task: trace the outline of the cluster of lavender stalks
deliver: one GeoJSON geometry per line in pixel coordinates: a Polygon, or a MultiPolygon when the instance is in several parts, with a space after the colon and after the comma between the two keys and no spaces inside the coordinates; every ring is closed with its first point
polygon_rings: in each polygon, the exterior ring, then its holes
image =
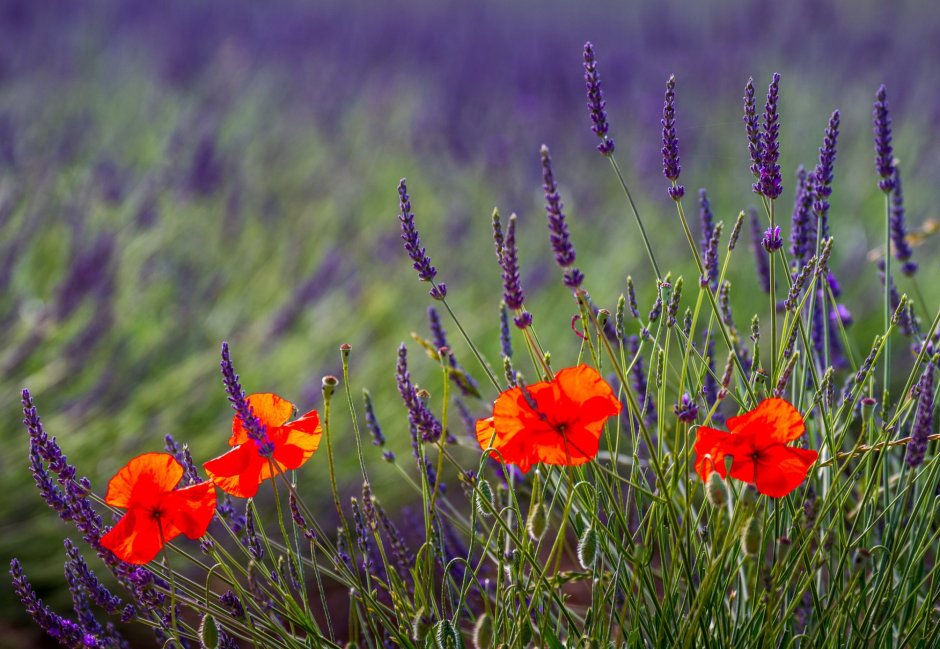
{"type": "MultiPolygon", "coordinates": [[[[763,395],[785,396],[801,406],[811,430],[808,443],[821,451],[819,475],[791,501],[756,505],[749,491],[738,493],[742,509],[761,507],[775,562],[798,543],[785,529],[817,531],[823,516],[833,514],[824,497],[839,478],[824,469],[903,446],[904,469],[895,484],[911,485],[916,478],[937,493],[935,461],[922,471],[933,429],[938,315],[926,329],[921,323],[926,305],[899,293],[891,259],[914,286],[917,268],[908,242],[900,170],[893,156],[891,122],[884,85],[878,89],[873,111],[876,182],[885,199],[885,249],[879,264],[884,287],[884,330],[861,361],[854,357],[850,313],[829,262],[835,245],[830,229],[830,206],[840,125],[839,110],[830,116],[814,169],[799,168],[787,246],[776,204],[783,192],[780,153],[779,74],[774,74],[760,115],[753,81],[744,86],[744,124],[754,192],[768,220],[741,211],[723,247],[724,224],[716,222],[705,189],[698,192],[701,235],[693,236],[683,206],[675,76],[667,80],[662,121],[663,172],[698,273],[697,303],[682,310],[683,280],[661,271],[617,161],[594,50],[589,42],[582,53],[588,104],[599,153],[608,159],[632,209],[658,287],[655,304],[645,317],[639,310],[631,278],[614,309],[598,308],[585,290],[548,147],[540,151],[550,243],[565,286],[574,294],[578,317],[572,321],[584,354],[609,367],[627,408],[606,437],[608,449],[594,466],[575,473],[546,470],[526,477],[485,456],[473,469],[462,468],[454,447],[464,445],[472,466],[480,454],[471,431],[494,394],[524,382],[525,355],[514,354],[512,324],[517,328],[539,379],[550,378],[550,355],[536,334],[521,282],[516,217],[493,214],[493,236],[504,289],[500,314],[501,372],[495,371],[470,338],[465,340],[486,380],[479,381],[456,359],[437,308],[428,309],[431,340],[418,339],[441,365],[445,397],[442,415],[434,412],[428,392],[411,381],[405,344],[398,349],[397,385],[405,406],[418,478],[396,464],[422,498],[421,510],[401,532],[370,490],[353,402],[349,400],[363,480],[363,494],[344,509],[335,486],[329,414],[337,379],[324,379],[324,429],[339,533],[328,535],[290,488],[288,522],[275,489],[279,529],[268,532],[251,500],[243,510],[227,498],[220,503],[215,531],[199,544],[203,557],[177,552],[208,573],[204,582],[164,561],[140,568],[120,562],[98,542],[108,528],[91,485],[67,460],[55,438],[46,433],[27,389],[22,394],[31,472],[42,497],[76,532],[111,576],[99,580],[77,544],[66,538],[66,577],[74,602],[74,617],[58,614],[38,598],[16,558],[10,563],[14,589],[37,625],[66,647],[129,647],[116,626],[136,619],[152,628],[163,647],[336,646],[345,638],[370,646],[463,646],[467,637],[480,647],[497,641],[518,647],[538,639],[548,647],[563,637],[638,640],[624,625],[629,618],[650,643],[666,615],[655,600],[678,579],[686,590],[716,588],[709,551],[734,557],[729,573],[745,587],[720,590],[736,620],[772,601],[782,606],[783,620],[745,618],[777,638],[808,634],[813,616],[819,634],[821,598],[849,592],[831,566],[798,589],[773,567],[745,561],[762,553],[753,537],[758,513],[739,521],[727,491],[707,494],[715,508],[701,528],[719,540],[707,553],[687,520],[708,509],[703,494],[689,479],[688,443],[663,438],[703,423],[714,426],[763,395]],[[762,287],[769,296],[770,360],[756,315],[745,338],[734,324],[726,269],[747,220],[762,287]],[[666,519],[691,546],[671,546],[657,536],[642,536],[661,501],[684,503],[681,516],[666,519]],[[910,339],[915,358],[904,390],[894,395],[891,355],[895,330],[910,339]],[[613,495],[609,474],[620,475],[620,435],[632,466],[626,494],[613,495]],[[337,604],[325,600],[330,583],[349,591],[349,624],[339,625],[337,604]],[[564,594],[564,584],[593,577],[591,600],[564,594]],[[575,496],[574,476],[599,484],[596,497],[575,496]],[[743,560],[720,532],[744,528],[743,560]],[[620,546],[601,535],[626,515],[620,546]],[[577,566],[561,561],[571,536],[577,538],[577,566]],[[551,551],[538,545],[551,524],[559,528],[551,551]],[[682,372],[674,377],[670,341],[682,351],[682,372]],[[442,481],[444,470],[456,475],[466,499],[442,481]],[[629,615],[645,605],[659,623],[643,622],[629,615]],[[447,421],[447,404],[454,404],[466,431],[447,421]],[[529,502],[525,534],[520,536],[520,497],[529,502]],[[610,611],[594,607],[599,590],[611,597],[610,611]],[[663,407],[668,390],[675,393],[671,416],[663,407]],[[515,603],[517,614],[499,610],[504,598],[515,603]],[[664,570],[647,572],[655,555],[664,570]],[[748,598],[747,590],[764,592],[764,599],[748,598]],[[690,573],[675,578],[666,569],[690,573]]],[[[419,278],[465,334],[447,301],[447,290],[419,237],[405,179],[398,186],[402,240],[419,278]]],[[[883,512],[862,535],[891,547],[897,507],[889,498],[889,462],[883,461],[884,481],[871,493],[841,492],[846,508],[885,504],[883,512]]],[[[911,587],[915,609],[926,591],[925,616],[914,615],[922,639],[938,629],[935,566],[921,555],[923,582],[911,587]]],[[[707,607],[694,597],[678,603],[663,598],[693,620],[671,637],[678,647],[700,642],[710,630],[702,622],[707,607]]],[[[395,462],[366,391],[362,410],[366,429],[389,463],[395,462]]],[[[166,436],[166,447],[187,469],[187,483],[201,480],[187,449],[166,436]]],[[[801,550],[806,557],[835,541],[818,535],[801,550]]],[[[881,473],[865,465],[866,485],[876,485],[881,473]]],[[[851,589],[872,576],[863,568],[852,575],[851,589]]],[[[735,637],[719,619],[710,631],[735,637]]],[[[226,354],[222,367],[230,384],[234,371],[226,354]]],[[[349,347],[342,354],[347,398],[349,347]]],[[[858,562],[870,561],[871,549],[859,548],[858,562]]]]}

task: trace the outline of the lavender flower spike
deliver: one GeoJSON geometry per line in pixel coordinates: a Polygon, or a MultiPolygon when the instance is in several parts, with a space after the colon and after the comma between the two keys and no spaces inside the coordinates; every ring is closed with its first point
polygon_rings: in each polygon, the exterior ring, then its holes
{"type": "Polygon", "coordinates": [[[675,125],[675,76],[671,75],[666,85],[662,123],[662,142],[663,170],[664,176],[674,184],[667,191],[674,200],[678,200],[683,196],[685,191],[683,186],[677,184],[681,169],[679,158],[679,148],[675,125]]]}
{"type": "Polygon", "coordinates": [[[836,153],[836,146],[839,133],[840,119],[840,112],[836,109],[831,115],[825,132],[823,145],[819,150],[819,160],[814,173],[814,179],[816,184],[813,210],[822,223],[821,232],[817,235],[821,240],[829,237],[828,221],[829,199],[832,192],[832,184],[834,177],[833,169],[836,153]]]}
{"type": "Polygon", "coordinates": [[[876,170],[881,179],[878,185],[883,192],[888,193],[894,188],[894,163],[892,141],[891,121],[888,108],[886,89],[882,83],[876,95],[876,100],[873,105],[873,122],[875,157],[876,170]]]}
{"type": "Polygon", "coordinates": [[[902,264],[902,271],[905,275],[912,276],[918,268],[917,262],[911,261],[912,251],[906,237],[905,212],[902,183],[899,167],[895,166],[894,173],[894,186],[892,194],[892,203],[890,211],[890,231],[895,256],[902,264]]]}
{"type": "Polygon", "coordinates": [[[805,264],[807,259],[814,251],[812,244],[815,230],[811,217],[815,192],[815,179],[814,174],[808,174],[802,164],[797,170],[797,189],[792,218],[790,242],[791,261],[795,272],[805,264]]]}
{"type": "Polygon", "coordinates": [[[609,127],[605,110],[606,105],[597,68],[597,64],[592,44],[588,41],[584,46],[583,58],[584,76],[588,100],[587,104],[592,122],[592,131],[603,141],[596,146],[598,151],[605,156],[610,156],[615,148],[615,143],[608,135],[609,127]]]}
{"type": "Polygon", "coordinates": [[[64,646],[76,647],[89,646],[82,643],[86,638],[84,630],[76,623],[60,616],[52,611],[38,596],[27,579],[18,560],[14,558],[10,563],[10,571],[14,591],[34,621],[44,632],[64,646]]]}
{"type": "Polygon", "coordinates": [[[245,427],[248,436],[258,447],[259,454],[269,458],[273,454],[274,447],[267,434],[265,427],[254,414],[239,381],[239,377],[236,373],[230,357],[229,346],[227,342],[223,340],[221,350],[221,361],[220,366],[226,391],[228,395],[228,400],[245,427]]]}
{"type": "Polygon", "coordinates": [[[760,171],[762,156],[762,144],[760,136],[759,122],[756,111],[755,90],[752,77],[746,83],[744,98],[744,115],[743,120],[745,124],[748,143],[748,150],[751,160],[750,170],[755,177],[760,177],[760,171]]]}
{"type": "MultiPolygon", "coordinates": [[[[413,268],[417,271],[420,281],[434,282],[437,272],[425,250],[421,245],[420,237],[415,225],[410,199],[407,192],[406,179],[402,178],[398,185],[400,211],[399,218],[401,225],[402,233],[401,237],[406,251],[413,262],[413,268]]],[[[443,299],[446,295],[446,284],[435,284],[430,293],[434,299],[443,299]]]]}
{"type": "Polygon", "coordinates": [[[759,187],[754,187],[757,192],[772,200],[778,198],[782,192],[782,179],[779,164],[779,115],[778,106],[780,74],[774,73],[771,84],[769,85],[765,107],[763,126],[759,187]]]}
{"type": "Polygon", "coordinates": [[[516,243],[515,230],[517,217],[513,213],[509,219],[506,229],[504,245],[500,259],[504,289],[504,301],[507,307],[517,312],[514,322],[521,330],[532,324],[532,315],[524,310],[524,293],[521,286],[519,274],[518,251],[516,243]]]}
{"type": "Polygon", "coordinates": [[[911,436],[911,440],[908,445],[905,460],[911,468],[915,468],[923,462],[931,432],[934,406],[934,368],[933,363],[929,361],[917,385],[919,392],[919,399],[911,436]]]}
{"type": "Polygon", "coordinates": [[[542,145],[540,151],[546,206],[551,243],[557,264],[564,270],[564,284],[573,290],[577,290],[583,282],[584,277],[580,270],[573,266],[576,256],[570,237],[561,200],[557,190],[557,185],[554,177],[550,152],[547,146],[542,145]]]}

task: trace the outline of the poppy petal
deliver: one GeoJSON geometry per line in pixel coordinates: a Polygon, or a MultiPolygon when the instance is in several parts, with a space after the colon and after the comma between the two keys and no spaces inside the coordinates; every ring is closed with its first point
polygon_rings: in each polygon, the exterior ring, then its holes
{"type": "MultiPolygon", "coordinates": [[[[293,415],[295,408],[292,403],[273,393],[256,393],[248,396],[247,401],[253,413],[266,428],[273,428],[281,426],[293,415]]],[[[233,419],[232,432],[229,442],[230,447],[246,443],[249,439],[247,430],[242,422],[240,417],[236,415],[233,419]]]]}
{"type": "Polygon", "coordinates": [[[303,417],[280,428],[275,436],[275,443],[274,458],[280,465],[291,470],[299,468],[310,458],[317,449],[321,440],[322,434],[318,415],[316,411],[312,411],[303,417]]]}
{"type": "Polygon", "coordinates": [[[101,537],[100,542],[102,546],[113,552],[116,557],[128,563],[140,565],[150,562],[158,553],[164,544],[161,539],[160,528],[156,519],[136,510],[131,510],[126,513],[110,531],[101,537]]]}
{"type": "Polygon", "coordinates": [[[106,504],[116,507],[128,508],[132,502],[138,504],[154,501],[160,493],[171,491],[181,480],[184,472],[183,467],[170,453],[145,453],[130,460],[109,482],[105,499],[106,504]]]}
{"type": "Polygon", "coordinates": [[[778,398],[768,398],[761,402],[757,408],[748,412],[728,420],[728,428],[734,435],[750,435],[755,438],[755,448],[761,448],[768,443],[777,443],[784,444],[801,436],[805,430],[805,424],[799,411],[786,400],[778,398]]]}
{"type": "Polygon", "coordinates": [[[490,417],[477,420],[476,425],[476,438],[483,449],[490,448],[492,442],[495,442],[495,430],[494,417],[490,417]]]}
{"type": "Polygon", "coordinates": [[[584,364],[575,367],[562,369],[556,375],[554,381],[561,393],[569,400],[579,404],[579,415],[585,414],[587,418],[594,419],[612,416],[620,413],[622,406],[621,402],[617,399],[612,388],[594,368],[584,364]]]}
{"type": "Polygon", "coordinates": [[[221,489],[225,492],[236,497],[247,498],[253,497],[257,492],[258,486],[261,481],[261,472],[267,465],[267,459],[261,457],[254,442],[249,442],[239,446],[224,454],[207,462],[203,466],[211,480],[221,489]]]}
{"type": "Polygon", "coordinates": [[[818,459],[818,451],[785,446],[781,444],[770,447],[762,451],[756,463],[756,486],[759,492],[768,496],[776,498],[785,496],[798,487],[805,479],[810,467],[818,459]]]}
{"type": "Polygon", "coordinates": [[[722,478],[726,476],[725,460],[725,446],[731,434],[723,431],[702,426],[696,429],[696,440],[694,446],[696,457],[694,468],[703,481],[707,481],[713,471],[717,471],[722,478]]]}
{"type": "Polygon", "coordinates": [[[192,539],[197,539],[204,535],[216,511],[216,494],[215,485],[211,482],[202,482],[171,492],[165,496],[162,503],[165,514],[163,522],[164,538],[168,541],[181,533],[192,539]]]}

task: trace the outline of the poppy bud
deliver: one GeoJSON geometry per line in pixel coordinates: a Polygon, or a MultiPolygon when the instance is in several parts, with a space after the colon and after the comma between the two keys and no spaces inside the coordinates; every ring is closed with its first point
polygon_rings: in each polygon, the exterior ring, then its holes
{"type": "Polygon", "coordinates": [[[727,503],[727,492],[724,482],[717,471],[713,471],[709,478],[706,489],[706,494],[709,501],[714,508],[721,508],[727,503]]]}
{"type": "Polygon", "coordinates": [[[461,646],[459,639],[452,624],[446,618],[437,624],[437,630],[435,636],[435,645],[436,649],[456,649],[461,646]]]}
{"type": "Polygon", "coordinates": [[[219,634],[217,624],[215,620],[212,616],[207,614],[203,616],[198,629],[199,641],[201,649],[218,649],[219,634]]]}
{"type": "Polygon", "coordinates": [[[547,512],[544,503],[536,503],[530,510],[526,524],[526,528],[529,535],[533,541],[538,542],[545,532],[547,525],[547,512]]]}
{"type": "Polygon", "coordinates": [[[598,553],[598,544],[597,531],[591,526],[587,526],[579,540],[577,547],[577,556],[582,567],[587,570],[592,568],[598,553]]]}
{"type": "Polygon", "coordinates": [[[759,553],[762,536],[762,531],[758,517],[754,516],[749,520],[744,529],[741,539],[743,552],[749,556],[755,556],[759,553]]]}
{"type": "Polygon", "coordinates": [[[333,395],[335,388],[338,384],[338,380],[335,376],[327,375],[322,378],[322,391],[325,399],[329,399],[333,395]]]}
{"type": "Polygon", "coordinates": [[[487,479],[480,478],[478,482],[474,501],[477,511],[481,517],[486,517],[490,515],[491,511],[494,507],[494,500],[492,491],[487,479]]]}
{"type": "Polygon", "coordinates": [[[419,607],[415,614],[412,623],[412,640],[423,643],[430,629],[430,621],[425,614],[425,608],[419,607]]]}
{"type": "Polygon", "coordinates": [[[609,319],[611,314],[609,310],[605,309],[599,309],[596,315],[599,327],[603,327],[609,319]]]}
{"type": "Polygon", "coordinates": [[[493,636],[493,627],[492,618],[486,613],[479,617],[474,627],[472,637],[473,645],[475,649],[488,649],[492,646],[493,636]]]}
{"type": "Polygon", "coordinates": [[[739,501],[742,506],[747,507],[751,507],[757,503],[758,492],[755,486],[751,485],[747,485],[741,494],[739,501]]]}

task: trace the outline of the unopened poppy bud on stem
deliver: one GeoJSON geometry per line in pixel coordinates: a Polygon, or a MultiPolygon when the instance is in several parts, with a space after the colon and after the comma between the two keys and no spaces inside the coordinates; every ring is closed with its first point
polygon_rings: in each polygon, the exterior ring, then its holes
{"type": "Polygon", "coordinates": [[[762,535],[762,530],[758,516],[753,516],[748,522],[744,529],[742,536],[742,550],[749,556],[757,556],[759,552],[762,535]]]}
{"type": "Polygon", "coordinates": [[[538,542],[544,534],[547,526],[547,511],[544,503],[538,503],[533,505],[529,513],[526,524],[526,528],[529,535],[532,540],[538,542]]]}
{"type": "Polygon", "coordinates": [[[709,501],[714,508],[722,508],[727,502],[727,492],[725,484],[721,477],[717,472],[713,472],[711,475],[707,484],[706,494],[709,501]]]}
{"type": "Polygon", "coordinates": [[[323,376],[322,383],[322,391],[325,399],[328,399],[332,396],[339,381],[336,377],[331,375],[323,376]]]}
{"type": "Polygon", "coordinates": [[[598,552],[598,540],[596,531],[591,525],[585,529],[580,538],[577,547],[577,554],[579,562],[584,569],[588,570],[593,568],[598,552]]]}

